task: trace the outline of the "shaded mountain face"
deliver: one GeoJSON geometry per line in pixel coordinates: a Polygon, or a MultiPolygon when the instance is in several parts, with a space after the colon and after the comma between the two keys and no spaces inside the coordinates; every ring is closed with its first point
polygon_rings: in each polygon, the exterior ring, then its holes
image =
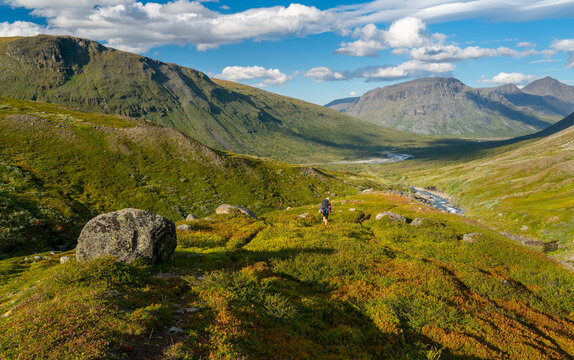
{"type": "Polygon", "coordinates": [[[404,136],[326,108],[225,81],[214,81],[199,71],[108,48],[89,40],[65,37],[42,36],[0,39],[0,96],[42,101],[66,105],[92,112],[104,112],[142,118],[163,125],[171,126],[213,148],[298,162],[328,157],[347,156],[355,151],[360,154],[380,151],[379,147],[404,136]]]}
{"type": "Polygon", "coordinates": [[[375,89],[368,92],[352,104],[347,104],[346,113],[374,123],[404,131],[427,134],[448,135],[458,135],[468,137],[514,137],[536,132],[545,128],[574,111],[574,102],[568,103],[554,97],[542,97],[525,93],[513,85],[484,89],[474,89],[453,78],[426,78],[375,89]]]}

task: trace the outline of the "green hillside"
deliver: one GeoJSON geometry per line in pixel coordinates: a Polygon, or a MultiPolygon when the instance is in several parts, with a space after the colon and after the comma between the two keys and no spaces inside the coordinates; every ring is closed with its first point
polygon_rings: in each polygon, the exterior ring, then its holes
{"type": "Polygon", "coordinates": [[[79,264],[72,260],[60,266],[58,257],[71,254],[40,254],[43,260],[16,258],[0,261],[0,352],[8,359],[400,359],[571,359],[574,355],[574,275],[545,256],[504,239],[498,233],[460,217],[434,211],[403,197],[374,193],[335,199],[329,226],[325,229],[317,214],[318,205],[273,212],[257,219],[213,215],[213,219],[189,222],[193,230],[179,233],[175,261],[158,266],[126,265],[105,259],[79,264]],[[418,226],[373,220],[376,213],[390,209],[411,219],[423,216],[428,219],[418,226]],[[464,233],[483,233],[472,242],[463,241],[464,233]],[[303,213],[312,214],[307,218],[297,217],[303,213]]]}
{"type": "Polygon", "coordinates": [[[61,104],[91,112],[102,112],[146,119],[158,124],[170,126],[212,148],[284,160],[297,163],[364,157],[379,153],[390,147],[409,147],[418,145],[419,137],[385,129],[326,108],[225,81],[214,81],[199,71],[108,48],[90,40],[41,35],[33,37],[0,39],[0,96],[61,104]]]}
{"type": "Polygon", "coordinates": [[[258,214],[274,209],[318,201],[329,192],[346,193],[355,189],[311,167],[298,167],[215,151],[183,135],[176,130],[129,118],[80,112],[55,105],[10,99],[0,99],[0,253],[13,250],[31,250],[63,243],[72,243],[86,220],[99,213],[129,207],[133,207],[153,211],[176,221],[191,212],[200,217],[212,213],[217,206],[227,203],[247,206],[258,214]]]}
{"type": "Polygon", "coordinates": [[[552,254],[574,264],[574,125],[574,114],[573,114],[539,134],[541,136],[503,147],[483,151],[483,155],[475,160],[448,166],[434,166],[425,170],[411,171],[397,170],[402,180],[409,183],[427,186],[434,186],[456,197],[458,203],[466,209],[469,216],[479,219],[498,228],[523,236],[537,238],[547,242],[554,241],[561,247],[552,254]]]}

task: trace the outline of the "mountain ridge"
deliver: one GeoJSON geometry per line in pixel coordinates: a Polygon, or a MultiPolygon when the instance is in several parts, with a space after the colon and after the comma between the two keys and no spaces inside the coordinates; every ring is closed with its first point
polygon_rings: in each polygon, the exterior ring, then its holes
{"type": "Polygon", "coordinates": [[[381,148],[402,139],[413,143],[417,141],[413,136],[385,129],[323,107],[234,83],[210,78],[200,71],[105,47],[99,43],[86,39],[42,35],[33,37],[0,40],[0,80],[4,85],[0,90],[0,96],[57,103],[92,112],[103,112],[142,118],[159,124],[173,127],[206,145],[217,149],[302,163],[311,158],[329,159],[380,152],[381,148]]]}
{"type": "Polygon", "coordinates": [[[447,135],[456,135],[466,137],[513,137],[525,135],[544,129],[574,111],[574,100],[570,103],[556,96],[541,96],[527,93],[512,85],[508,85],[492,88],[474,89],[453,78],[434,77],[418,79],[374,89],[366,93],[353,103],[345,103],[344,112],[371,122],[403,131],[428,134],[447,135]]]}

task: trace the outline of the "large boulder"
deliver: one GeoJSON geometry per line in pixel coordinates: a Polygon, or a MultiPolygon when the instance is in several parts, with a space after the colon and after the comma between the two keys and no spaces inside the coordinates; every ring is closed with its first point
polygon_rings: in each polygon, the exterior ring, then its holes
{"type": "Polygon", "coordinates": [[[150,212],[134,209],[123,209],[123,210],[102,214],[92,219],[86,224],[81,232],[76,250],[76,256],[79,262],[107,256],[112,256],[123,262],[130,263],[139,258],[150,264],[155,264],[172,257],[177,244],[175,224],[171,221],[159,215],[150,212]]]}
{"type": "Polygon", "coordinates": [[[378,213],[375,218],[375,220],[378,220],[387,219],[393,222],[402,223],[406,223],[407,219],[403,216],[390,211],[386,211],[384,212],[378,213]]]}
{"type": "Polygon", "coordinates": [[[253,212],[246,208],[241,206],[232,205],[226,204],[224,204],[219,206],[216,210],[217,215],[218,214],[233,214],[238,212],[245,215],[250,217],[255,218],[256,216],[253,212]]]}

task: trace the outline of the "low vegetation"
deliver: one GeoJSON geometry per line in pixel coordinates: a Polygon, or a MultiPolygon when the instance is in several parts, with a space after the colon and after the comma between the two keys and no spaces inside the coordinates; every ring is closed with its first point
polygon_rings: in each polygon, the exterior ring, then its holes
{"type": "Polygon", "coordinates": [[[347,194],[356,192],[356,188],[312,167],[293,166],[278,162],[214,151],[172,129],[129,118],[80,112],[55,105],[35,102],[0,98],[0,255],[19,251],[24,254],[43,249],[55,249],[60,245],[72,246],[83,224],[97,214],[129,207],[152,211],[176,221],[191,213],[201,217],[212,213],[217,206],[227,203],[247,206],[258,214],[271,210],[319,201],[325,193],[347,194]]]}
{"type": "Polygon", "coordinates": [[[237,215],[218,215],[209,220],[182,221],[192,229],[178,233],[178,246],[174,261],[154,266],[120,264],[109,258],[81,264],[71,261],[60,266],[58,257],[70,254],[40,254],[42,261],[18,257],[0,261],[1,280],[0,300],[0,352],[8,358],[31,359],[123,359],[248,359],[320,358],[359,359],[382,358],[393,359],[566,359],[574,356],[574,275],[542,254],[512,243],[493,231],[464,218],[439,212],[395,195],[373,193],[335,199],[329,227],[323,227],[316,205],[271,212],[254,220],[237,215]],[[406,216],[409,221],[421,216],[429,219],[418,226],[373,220],[376,213],[389,210],[406,216]],[[475,232],[484,234],[473,242],[462,241],[463,235],[475,232]]]}

